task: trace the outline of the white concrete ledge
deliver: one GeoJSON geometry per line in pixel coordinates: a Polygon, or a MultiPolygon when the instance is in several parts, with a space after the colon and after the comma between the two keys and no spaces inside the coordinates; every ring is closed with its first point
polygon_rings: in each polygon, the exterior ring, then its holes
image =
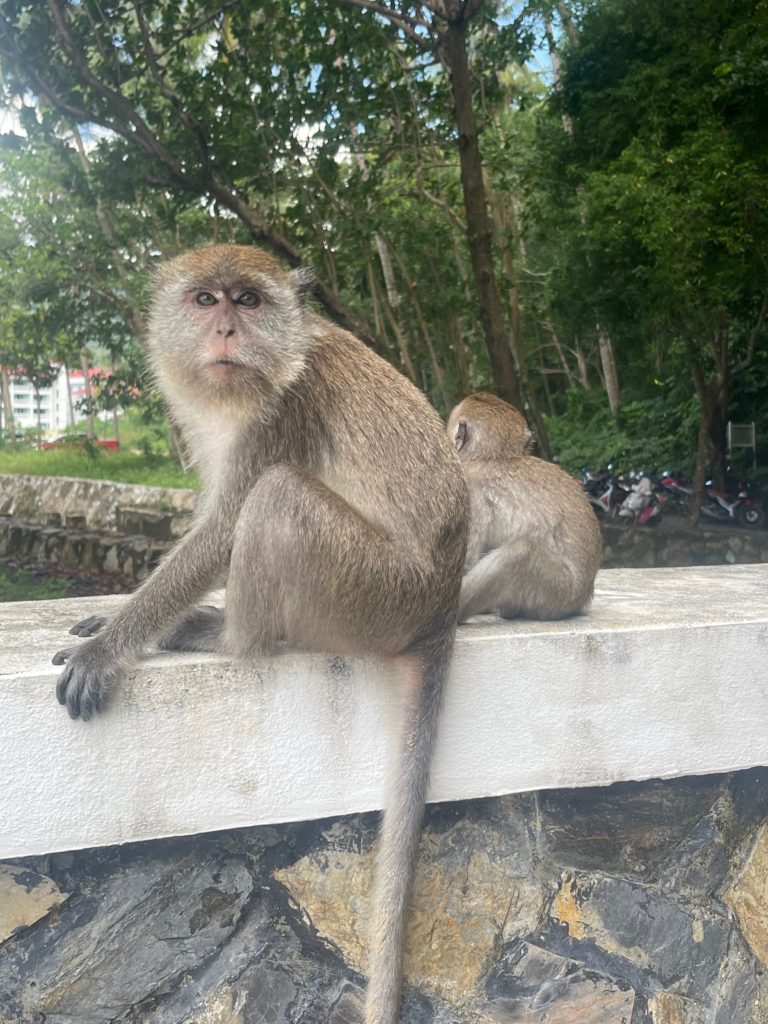
{"type": "MultiPolygon", "coordinates": [[[[397,678],[392,669],[374,659],[347,660],[317,655],[286,654],[248,667],[211,656],[152,655],[116,694],[108,712],[91,723],[72,722],[55,700],[52,654],[69,641],[66,630],[74,621],[125,598],[0,604],[0,641],[4,653],[0,683],[0,859],[247,825],[317,818],[381,807],[387,748],[397,726],[397,678]]],[[[482,618],[460,629],[433,773],[431,801],[445,801],[537,789],[609,784],[615,781],[716,772],[768,764],[768,566],[602,571],[590,614],[561,623],[513,622],[482,618]]]]}

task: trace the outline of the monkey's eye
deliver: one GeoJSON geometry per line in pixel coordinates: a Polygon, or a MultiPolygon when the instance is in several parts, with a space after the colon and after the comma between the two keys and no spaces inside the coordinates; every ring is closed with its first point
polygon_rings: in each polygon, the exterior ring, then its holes
{"type": "Polygon", "coordinates": [[[195,299],[196,304],[200,306],[207,307],[213,306],[217,303],[217,299],[211,292],[205,291],[201,291],[196,294],[195,299]]]}
{"type": "Polygon", "coordinates": [[[261,298],[259,294],[253,291],[245,291],[240,294],[236,300],[236,304],[240,305],[247,308],[255,308],[260,304],[261,298]]]}

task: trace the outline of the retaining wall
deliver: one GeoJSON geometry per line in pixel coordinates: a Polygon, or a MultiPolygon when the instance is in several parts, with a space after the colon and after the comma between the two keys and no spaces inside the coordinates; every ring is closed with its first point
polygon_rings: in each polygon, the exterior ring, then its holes
{"type": "MultiPolygon", "coordinates": [[[[0,555],[19,555],[32,561],[53,562],[106,569],[141,580],[153,569],[160,557],[187,528],[194,509],[196,495],[193,490],[151,487],[65,478],[0,475],[0,555]]],[[[667,516],[657,528],[635,526],[627,523],[601,523],[604,546],[602,563],[605,568],[745,564],[768,562],[768,529],[753,530],[703,523],[693,530],[677,517],[667,516]]]]}
{"type": "MultiPolygon", "coordinates": [[[[698,569],[601,571],[590,614],[560,623],[502,622],[485,616],[461,627],[443,714],[408,938],[404,1024],[765,1024],[768,1003],[768,802],[768,714],[768,565],[698,569]]],[[[399,676],[379,661],[287,653],[246,667],[202,655],[152,655],[115,694],[109,711],[92,723],[71,722],[52,698],[56,671],[46,659],[69,638],[68,623],[104,607],[100,599],[0,605],[0,632],[5,656],[0,685],[0,779],[0,1020],[5,1024],[262,1024],[351,1024],[360,1018],[376,818],[388,749],[397,728],[399,676]]]]}

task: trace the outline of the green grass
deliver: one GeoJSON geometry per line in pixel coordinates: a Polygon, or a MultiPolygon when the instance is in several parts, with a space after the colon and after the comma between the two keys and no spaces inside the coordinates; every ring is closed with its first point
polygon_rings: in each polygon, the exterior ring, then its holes
{"type": "MultiPolygon", "coordinates": [[[[165,424],[144,424],[137,415],[130,412],[120,419],[120,449],[114,452],[92,447],[85,449],[75,446],[44,450],[38,450],[26,444],[16,446],[8,444],[0,446],[0,473],[78,477],[166,487],[196,487],[198,478],[193,474],[184,472],[170,452],[165,424]]],[[[99,437],[112,437],[111,425],[99,423],[96,430],[99,437]]],[[[80,423],[75,430],[85,431],[85,423],[80,423]]]]}
{"type": "Polygon", "coordinates": [[[47,577],[32,576],[29,571],[23,568],[15,568],[0,564],[0,602],[35,600],[48,600],[66,597],[69,593],[66,580],[47,577]]]}
{"type": "Polygon", "coordinates": [[[176,460],[169,456],[153,455],[148,458],[145,454],[124,450],[115,452],[99,451],[94,456],[85,451],[68,449],[34,450],[28,449],[14,450],[10,447],[0,448],[0,473],[78,477],[168,487],[195,487],[197,478],[192,474],[184,473],[176,460]]]}

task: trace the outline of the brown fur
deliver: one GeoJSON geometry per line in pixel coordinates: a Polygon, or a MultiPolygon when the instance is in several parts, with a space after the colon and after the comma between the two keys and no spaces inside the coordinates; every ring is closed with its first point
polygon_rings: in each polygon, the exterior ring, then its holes
{"type": "Polygon", "coordinates": [[[467,532],[468,500],[461,469],[438,418],[420,391],[352,336],[313,314],[306,304],[307,274],[285,271],[271,256],[250,247],[218,246],[183,255],[160,270],[148,321],[151,366],[203,479],[203,493],[192,529],[110,621],[94,617],[74,627],[75,634],[97,637],[55,656],[64,667],[57,694],[72,716],[86,719],[104,706],[110,687],[153,638],[169,649],[221,650],[246,657],[270,654],[281,639],[305,648],[338,652],[376,652],[402,658],[408,681],[402,738],[382,831],[366,1024],[393,1024],[398,1018],[403,930],[442,686],[451,654],[467,532]],[[228,578],[225,611],[193,605],[223,577],[228,578]]]}
{"type": "Polygon", "coordinates": [[[522,414],[494,396],[480,394],[467,397],[449,416],[448,433],[458,447],[471,497],[470,537],[460,604],[460,622],[480,613],[495,613],[507,618],[522,616],[553,620],[584,610],[591,599],[601,551],[600,531],[594,515],[578,483],[557,466],[525,455],[527,428],[522,414]]]}
{"type": "Polygon", "coordinates": [[[535,445],[535,439],[523,415],[515,408],[492,394],[477,392],[467,397],[451,412],[448,422],[448,435],[464,462],[474,459],[505,459],[510,456],[528,454],[535,445]],[[466,429],[471,422],[472,430],[466,429]]]}

